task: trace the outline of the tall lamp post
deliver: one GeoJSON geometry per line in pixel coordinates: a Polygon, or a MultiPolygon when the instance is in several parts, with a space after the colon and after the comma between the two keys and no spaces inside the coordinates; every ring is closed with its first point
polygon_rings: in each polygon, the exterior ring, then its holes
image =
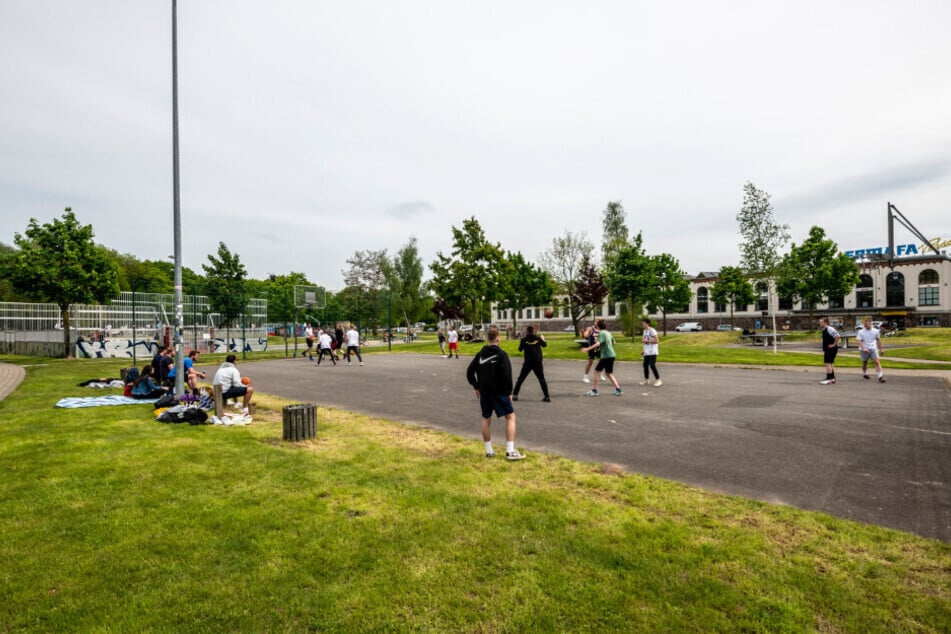
{"type": "Polygon", "coordinates": [[[184,322],[183,307],[182,264],[180,197],[179,158],[177,49],[177,0],[172,0],[172,99],[173,163],[173,207],[174,257],[174,279],[175,313],[176,321],[174,342],[175,348],[175,394],[184,394],[184,362],[183,339],[184,322]]]}

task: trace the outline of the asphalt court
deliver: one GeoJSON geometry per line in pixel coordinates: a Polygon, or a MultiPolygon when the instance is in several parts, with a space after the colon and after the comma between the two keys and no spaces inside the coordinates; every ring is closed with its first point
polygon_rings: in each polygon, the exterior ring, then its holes
{"type": "MultiPolygon", "coordinates": [[[[663,363],[662,355],[658,363],[664,385],[658,388],[637,385],[642,376],[639,361],[618,361],[616,372],[625,394],[614,398],[606,388],[598,398],[584,396],[583,360],[546,360],[545,369],[553,402],[545,404],[535,376],[529,374],[517,403],[518,445],[530,458],[511,467],[530,468],[532,452],[548,452],[587,462],[620,464],[625,470],[679,481],[706,489],[830,514],[951,542],[951,382],[946,373],[887,372],[887,384],[863,380],[856,369],[838,370],[838,384],[822,387],[823,368],[772,369],[663,363]]],[[[365,354],[366,366],[324,363],[319,367],[302,358],[239,364],[258,390],[293,399],[447,431],[481,444],[479,408],[464,373],[471,356],[458,360],[420,354],[365,354]]],[[[492,426],[497,449],[505,439],[501,421],[492,426]]],[[[514,374],[521,368],[521,358],[512,357],[514,374]]]]}

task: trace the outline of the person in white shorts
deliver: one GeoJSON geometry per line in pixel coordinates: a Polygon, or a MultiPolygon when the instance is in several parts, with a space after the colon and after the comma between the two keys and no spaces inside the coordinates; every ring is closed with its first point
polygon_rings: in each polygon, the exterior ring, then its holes
{"type": "Polygon", "coordinates": [[[883,349],[880,331],[872,326],[870,317],[862,320],[863,328],[855,335],[859,346],[862,365],[863,378],[867,380],[870,378],[867,372],[868,363],[870,359],[874,362],[877,370],[877,374],[878,382],[885,383],[880,358],[883,349]]]}

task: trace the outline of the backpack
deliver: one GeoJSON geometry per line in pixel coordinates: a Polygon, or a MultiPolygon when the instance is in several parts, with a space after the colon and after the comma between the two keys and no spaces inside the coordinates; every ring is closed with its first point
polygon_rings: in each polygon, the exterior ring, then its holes
{"type": "Polygon", "coordinates": [[[158,399],[154,404],[154,409],[166,408],[178,405],[179,403],[178,399],[172,394],[165,394],[158,399]]]}

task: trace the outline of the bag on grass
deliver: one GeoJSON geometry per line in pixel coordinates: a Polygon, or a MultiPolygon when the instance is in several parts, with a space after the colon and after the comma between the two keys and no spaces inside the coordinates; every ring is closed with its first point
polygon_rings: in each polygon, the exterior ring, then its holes
{"type": "Polygon", "coordinates": [[[156,420],[167,423],[188,423],[192,425],[198,425],[203,424],[207,421],[208,417],[205,411],[195,407],[189,407],[178,405],[167,409],[158,416],[156,420]]]}
{"type": "Polygon", "coordinates": [[[165,394],[158,399],[154,404],[154,409],[158,409],[166,407],[171,407],[177,405],[179,401],[174,395],[170,394],[165,394]]]}

